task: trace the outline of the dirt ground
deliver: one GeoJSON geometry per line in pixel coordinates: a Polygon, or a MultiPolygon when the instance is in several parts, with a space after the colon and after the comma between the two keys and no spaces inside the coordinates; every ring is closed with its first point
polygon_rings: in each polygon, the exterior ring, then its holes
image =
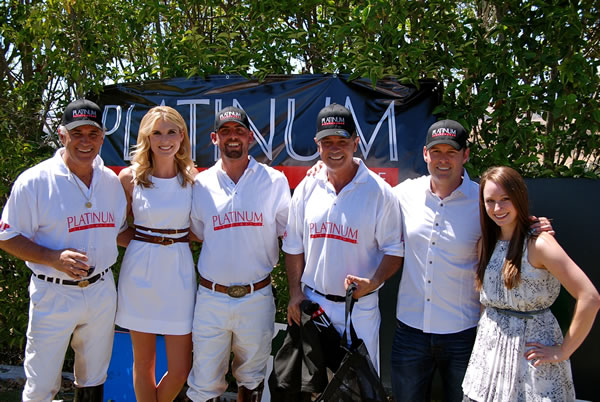
{"type": "MultiPolygon", "coordinates": [[[[21,401],[21,394],[25,381],[24,379],[0,379],[0,401],[7,402],[17,402],[21,401]]],[[[63,380],[61,391],[54,398],[65,402],[69,402],[73,400],[74,393],[73,388],[73,384],[71,380],[63,380]]]]}

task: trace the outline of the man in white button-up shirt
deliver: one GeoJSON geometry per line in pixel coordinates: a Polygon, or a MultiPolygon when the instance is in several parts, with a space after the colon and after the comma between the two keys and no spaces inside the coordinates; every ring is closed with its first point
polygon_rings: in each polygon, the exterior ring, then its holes
{"type": "MultiPolygon", "coordinates": [[[[429,127],[423,154],[430,175],[405,181],[394,188],[403,214],[403,236],[405,247],[404,263],[397,304],[397,327],[392,347],[392,382],[394,397],[396,401],[429,401],[433,376],[436,369],[440,370],[446,401],[462,401],[462,383],[474,342],[480,309],[479,296],[474,287],[475,272],[478,261],[477,244],[481,234],[479,219],[479,186],[469,178],[464,166],[470,156],[467,144],[468,133],[457,121],[442,120],[429,127]]],[[[533,230],[543,230],[553,234],[552,226],[546,218],[531,217],[533,230]]]]}
{"type": "Polygon", "coordinates": [[[460,124],[451,120],[443,120],[434,124],[429,128],[423,153],[430,175],[403,182],[394,189],[399,199],[403,216],[403,235],[405,243],[405,257],[397,304],[397,326],[392,349],[392,382],[395,401],[430,401],[431,382],[436,369],[440,369],[446,401],[462,401],[461,384],[473,345],[479,314],[479,296],[474,287],[475,268],[478,261],[476,247],[480,234],[478,198],[478,185],[470,179],[463,166],[469,158],[469,150],[466,145],[468,134],[460,124]]]}

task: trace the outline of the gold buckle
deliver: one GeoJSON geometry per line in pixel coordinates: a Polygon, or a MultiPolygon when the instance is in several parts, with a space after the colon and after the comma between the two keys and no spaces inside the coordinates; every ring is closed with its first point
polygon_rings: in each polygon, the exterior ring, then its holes
{"type": "Polygon", "coordinates": [[[80,288],[84,288],[88,286],[89,285],[89,281],[87,280],[82,280],[77,283],[77,284],[80,288]]]}
{"type": "Polygon", "coordinates": [[[234,285],[233,286],[229,286],[227,289],[227,293],[229,297],[236,298],[240,298],[245,296],[248,292],[246,286],[234,285]]]}
{"type": "Polygon", "coordinates": [[[162,236],[161,243],[161,245],[171,245],[175,242],[173,238],[167,237],[162,236]]]}

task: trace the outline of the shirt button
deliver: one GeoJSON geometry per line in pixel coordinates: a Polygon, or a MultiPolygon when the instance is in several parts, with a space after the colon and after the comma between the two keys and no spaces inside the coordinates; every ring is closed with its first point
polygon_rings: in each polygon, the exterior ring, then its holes
{"type": "Polygon", "coordinates": [[[437,243],[433,242],[432,241],[432,245],[435,245],[437,243]]]}
{"type": "Polygon", "coordinates": [[[431,283],[431,280],[428,280],[428,283],[431,283]]]}
{"type": "Polygon", "coordinates": [[[430,300],[428,297],[427,301],[429,302],[430,300]]]}
{"type": "Polygon", "coordinates": [[[442,203],[439,205],[442,207],[445,205],[442,203]]]}
{"type": "Polygon", "coordinates": [[[436,223],[435,226],[439,226],[439,223],[436,223]]]}
{"type": "Polygon", "coordinates": [[[430,264],[432,264],[432,261],[429,261],[430,264]]]}

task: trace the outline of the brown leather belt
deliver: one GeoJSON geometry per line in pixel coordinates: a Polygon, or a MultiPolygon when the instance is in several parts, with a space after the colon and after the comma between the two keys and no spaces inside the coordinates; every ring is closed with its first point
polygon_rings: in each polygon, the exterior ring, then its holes
{"type": "Polygon", "coordinates": [[[271,276],[269,275],[264,279],[251,285],[238,285],[226,286],[214,283],[200,276],[199,281],[200,285],[208,289],[213,289],[218,292],[227,294],[231,297],[235,298],[239,298],[244,296],[252,292],[252,287],[254,291],[260,290],[265,287],[271,283],[271,276]]]}
{"type": "Polygon", "coordinates": [[[174,238],[162,236],[154,236],[150,235],[137,231],[136,230],[133,240],[136,240],[151,243],[163,245],[171,245],[175,243],[184,242],[189,242],[189,235],[181,236],[183,237],[174,238]]]}
{"type": "Polygon", "coordinates": [[[164,234],[173,234],[188,233],[189,231],[189,226],[188,228],[180,229],[161,229],[144,227],[139,225],[134,225],[136,229],[140,229],[141,230],[164,234]]]}

